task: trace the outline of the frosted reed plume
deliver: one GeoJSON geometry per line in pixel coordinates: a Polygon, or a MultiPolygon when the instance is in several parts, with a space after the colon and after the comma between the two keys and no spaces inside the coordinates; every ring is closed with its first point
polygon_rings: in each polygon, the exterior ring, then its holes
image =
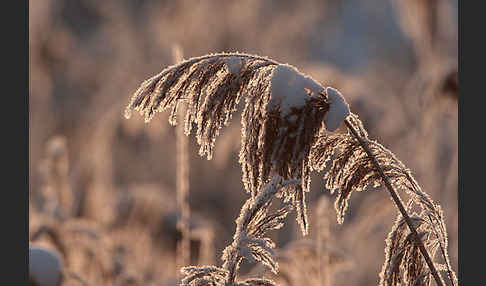
{"type": "Polygon", "coordinates": [[[273,252],[275,245],[270,239],[264,237],[265,233],[269,230],[282,228],[284,221],[290,210],[290,206],[286,205],[272,214],[268,214],[268,209],[274,196],[277,196],[280,189],[284,188],[291,184],[296,184],[295,180],[282,181],[282,177],[274,177],[262,190],[254,200],[249,199],[243,206],[239,216],[236,221],[236,230],[233,239],[232,245],[228,246],[223,252],[222,260],[224,261],[223,268],[229,271],[229,281],[233,282],[236,275],[236,271],[240,263],[243,258],[248,259],[250,262],[259,261],[268,267],[275,273],[277,273],[278,265],[272,258],[273,252]]]}
{"type": "MultiPolygon", "coordinates": [[[[387,246],[385,250],[386,258],[380,276],[380,285],[402,285],[402,283],[406,285],[431,285],[432,277],[418,246],[415,242],[412,234],[407,227],[405,219],[399,215],[392,230],[389,234],[386,240],[387,246]]],[[[412,215],[410,218],[416,227],[420,237],[424,242],[432,257],[436,254],[437,250],[442,247],[440,241],[441,237],[436,235],[431,227],[434,227],[417,215],[412,215]]],[[[441,265],[437,265],[438,270],[447,271],[449,266],[441,265]]],[[[457,278],[450,276],[450,281],[454,284],[457,278]]],[[[449,276],[454,274],[448,273],[449,276]]]]}
{"type": "Polygon", "coordinates": [[[229,125],[232,115],[236,110],[241,99],[245,95],[245,103],[242,115],[242,139],[239,160],[242,166],[243,180],[246,190],[254,197],[274,172],[284,178],[300,178],[302,182],[298,192],[292,192],[292,200],[297,209],[297,218],[304,234],[307,233],[307,220],[305,206],[305,193],[309,190],[310,180],[310,165],[308,159],[311,146],[314,142],[318,130],[325,126],[329,130],[334,131],[347,114],[338,108],[334,109],[325,117],[329,107],[328,99],[336,101],[335,105],[339,107],[339,99],[334,92],[329,99],[325,88],[309,77],[304,75],[291,66],[278,63],[267,58],[237,53],[222,53],[193,58],[167,68],[157,75],[145,81],[134,94],[124,114],[129,119],[132,110],[139,111],[146,121],[150,121],[156,112],[171,109],[169,120],[170,124],[176,124],[177,110],[181,102],[188,103],[184,127],[186,135],[190,134],[193,122],[197,126],[196,137],[200,147],[199,154],[211,160],[216,138],[222,125],[229,125]]]}
{"type": "MultiPolygon", "coordinates": [[[[278,267],[271,256],[274,245],[269,239],[263,238],[264,230],[279,228],[290,209],[284,208],[267,218],[266,207],[274,195],[282,198],[287,207],[296,209],[298,222],[304,235],[308,229],[305,195],[309,190],[311,170],[323,171],[328,168],[324,176],[327,190],[338,193],[335,205],[338,221],[342,223],[353,191],[364,191],[368,186],[378,187],[382,185],[386,187],[409,228],[412,237],[430,271],[425,274],[423,281],[434,279],[437,285],[443,285],[441,274],[445,269],[452,284],[456,281],[447,256],[447,234],[441,210],[420,187],[409,171],[391,152],[377,142],[369,139],[367,132],[358,117],[350,112],[348,105],[339,91],[330,87],[326,88],[291,66],[278,63],[266,58],[237,53],[226,54],[222,53],[193,58],[167,68],[157,75],[143,82],[130,101],[125,114],[128,119],[132,110],[139,111],[147,122],[158,112],[171,108],[169,122],[175,125],[179,103],[187,102],[184,130],[186,135],[190,134],[193,123],[197,125],[196,138],[200,147],[199,154],[211,159],[216,139],[222,126],[228,124],[241,99],[246,96],[241,119],[242,137],[239,160],[241,164],[245,189],[252,195],[243,207],[239,217],[233,243],[224,250],[222,268],[206,267],[190,267],[183,270],[187,276],[183,280],[184,285],[204,285],[203,281],[210,281],[218,285],[234,285],[239,262],[244,258],[261,262],[276,272],[278,267]],[[419,235],[408,212],[418,208],[417,214],[430,228],[432,236],[423,237],[419,235]],[[435,239],[438,243],[445,266],[432,262],[435,252],[430,242],[435,239]],[[298,184],[276,190],[276,180],[299,180],[298,184]],[[411,198],[406,210],[396,190],[402,191],[411,198]],[[336,130],[344,120],[348,133],[328,133],[336,130]]],[[[400,267],[400,274],[405,275],[407,264],[400,267]]]]}
{"type": "MultiPolygon", "coordinates": [[[[352,114],[345,120],[348,130],[348,134],[326,135],[313,147],[312,158],[314,169],[323,170],[327,165],[329,169],[324,176],[326,186],[331,192],[338,191],[338,195],[335,204],[336,211],[338,215],[338,222],[342,224],[349,200],[353,191],[363,191],[369,186],[376,188],[382,185],[387,187],[411,233],[411,237],[430,270],[426,275],[433,276],[438,286],[443,284],[443,280],[438,271],[445,270],[452,284],[456,283],[456,278],[451,268],[447,251],[447,234],[441,208],[438,204],[434,203],[426,193],[422,191],[409,170],[397,159],[393,153],[377,142],[368,139],[368,135],[361,122],[356,115],[352,114]],[[430,236],[421,237],[408,214],[414,207],[419,209],[418,217],[427,225],[434,237],[430,236]],[[439,265],[432,262],[435,252],[430,246],[434,239],[441,249],[442,257],[446,262],[446,266],[439,265]],[[400,190],[411,197],[406,210],[403,203],[394,189],[400,190]]],[[[408,261],[400,268],[400,274],[406,275],[405,267],[412,262],[408,261]]],[[[388,242],[386,252],[390,252],[394,242],[388,242]]],[[[389,262],[385,262],[384,269],[393,266],[389,262]]],[[[384,271],[381,273],[388,278],[388,272],[384,271]]],[[[384,284],[388,285],[399,285],[397,284],[384,284]]],[[[432,280],[429,276],[427,281],[432,280]]],[[[396,231],[396,226],[392,232],[396,231]]],[[[401,280],[392,280],[396,282],[401,280]]]]}
{"type": "Polygon", "coordinates": [[[278,269],[278,265],[273,257],[274,253],[275,243],[269,238],[264,236],[268,231],[279,229],[283,226],[287,215],[293,206],[284,200],[282,208],[272,213],[268,212],[274,197],[279,197],[283,198],[281,191],[300,182],[296,180],[283,180],[281,177],[277,176],[267,183],[255,198],[248,199],[241,209],[239,217],[236,220],[236,228],[232,243],[224,249],[222,257],[223,264],[221,268],[212,266],[194,267],[187,267],[180,270],[187,276],[182,280],[181,285],[207,285],[211,282],[215,285],[275,285],[272,281],[263,279],[250,279],[243,282],[236,282],[237,272],[243,259],[246,259],[251,262],[260,262],[277,274],[278,269]]]}

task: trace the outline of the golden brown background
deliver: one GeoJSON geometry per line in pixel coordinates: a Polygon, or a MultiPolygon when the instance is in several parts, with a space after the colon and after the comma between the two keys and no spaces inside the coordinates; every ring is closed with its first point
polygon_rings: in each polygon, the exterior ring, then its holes
{"type": "MultiPolygon", "coordinates": [[[[324,85],[338,88],[346,98],[353,112],[359,115],[371,136],[392,151],[413,173],[425,192],[443,207],[449,234],[449,248],[453,269],[457,270],[458,189],[457,38],[457,1],[437,0],[395,0],[223,1],[84,0],[74,1],[45,0],[29,2],[30,73],[29,116],[30,236],[43,224],[62,229],[71,222],[93,230],[101,237],[91,255],[72,263],[78,274],[94,285],[108,285],[109,278],[116,285],[171,285],[176,279],[174,244],[178,237],[175,227],[176,148],[175,129],[169,126],[166,114],[159,114],[147,125],[137,113],[128,121],[123,116],[124,107],[140,83],[173,63],[173,47],[180,46],[185,59],[210,53],[237,51],[267,56],[279,62],[292,64],[324,85]],[[99,261],[101,266],[84,267],[86,262],[99,261]],[[102,275],[95,271],[108,272],[111,278],[102,275]]],[[[232,239],[235,218],[248,195],[244,192],[238,160],[240,123],[235,119],[216,141],[215,157],[210,161],[198,156],[194,136],[190,140],[190,205],[195,229],[201,233],[194,247],[198,254],[194,261],[220,264],[221,251],[232,239]]],[[[396,210],[384,190],[355,193],[343,225],[338,225],[330,203],[333,245],[343,266],[334,272],[334,285],[376,285],[384,258],[385,239],[396,216],[396,210]]],[[[316,232],[316,204],[323,196],[333,200],[316,173],[308,199],[311,222],[308,240],[313,240],[316,232]]],[[[286,227],[274,234],[279,248],[283,248],[303,238],[292,216],[286,227]]],[[[36,238],[39,243],[52,244],[52,238],[36,238]]],[[[80,248],[76,242],[65,241],[66,247],[80,248]]],[[[244,271],[257,271],[249,264],[244,264],[244,271]]],[[[94,249],[88,242],[86,249],[94,249]]]]}

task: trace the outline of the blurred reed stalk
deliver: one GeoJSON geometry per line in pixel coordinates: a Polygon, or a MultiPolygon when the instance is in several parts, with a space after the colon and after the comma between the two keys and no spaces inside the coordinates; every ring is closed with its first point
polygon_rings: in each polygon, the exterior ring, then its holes
{"type": "Polygon", "coordinates": [[[321,196],[319,201],[317,213],[318,215],[318,227],[317,246],[319,258],[319,268],[318,275],[322,286],[332,286],[332,273],[330,261],[330,250],[329,243],[331,239],[330,220],[328,210],[332,207],[328,200],[327,196],[321,196]]]}
{"type": "MultiPolygon", "coordinates": [[[[198,262],[197,260],[198,265],[211,265],[215,263],[214,260],[215,247],[214,246],[214,238],[215,234],[213,228],[204,228],[203,230],[199,230],[200,245],[198,256],[198,262]]],[[[194,237],[196,236],[194,232],[195,231],[191,231],[191,236],[194,237]]]]}
{"type": "Polygon", "coordinates": [[[45,178],[44,196],[45,202],[44,209],[57,219],[64,219],[71,216],[73,203],[73,196],[69,180],[69,161],[68,156],[67,141],[64,136],[54,136],[49,139],[46,148],[46,158],[41,166],[41,170],[44,174],[45,178]]]}
{"type": "MultiPolygon", "coordinates": [[[[189,224],[190,217],[189,194],[189,174],[188,151],[188,139],[184,132],[184,124],[179,124],[176,128],[177,169],[176,172],[177,176],[176,183],[177,201],[177,205],[180,215],[177,225],[177,229],[181,234],[181,239],[177,242],[176,271],[179,281],[181,277],[181,274],[179,270],[184,266],[191,264],[190,260],[191,258],[190,247],[191,236],[189,224]]],[[[183,53],[181,47],[178,45],[173,45],[172,52],[173,62],[177,63],[183,60],[183,53]]],[[[183,118],[186,112],[186,105],[180,105],[178,112],[180,118],[183,118]]]]}
{"type": "Polygon", "coordinates": [[[415,241],[419,248],[430,270],[432,275],[439,286],[443,286],[442,281],[433,263],[431,258],[415,228],[412,221],[399,197],[397,192],[395,191],[388,178],[379,164],[376,158],[367,144],[361,137],[358,132],[349,121],[348,119],[345,119],[344,122],[347,127],[356,138],[371,160],[374,166],[378,171],[386,187],[395,203],[401,214],[405,220],[415,241]]]}

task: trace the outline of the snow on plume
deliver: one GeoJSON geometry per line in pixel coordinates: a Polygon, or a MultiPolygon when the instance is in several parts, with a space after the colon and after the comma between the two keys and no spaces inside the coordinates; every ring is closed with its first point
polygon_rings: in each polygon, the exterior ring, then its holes
{"type": "Polygon", "coordinates": [[[289,65],[280,64],[273,70],[271,81],[271,99],[266,108],[272,109],[276,106],[280,105],[281,116],[285,116],[291,111],[291,107],[300,108],[304,106],[308,97],[306,90],[307,89],[316,95],[320,92],[324,91],[325,88],[311,78],[302,74],[293,67],[289,65]]]}
{"type": "Polygon", "coordinates": [[[326,128],[329,131],[334,131],[338,128],[341,123],[350,113],[349,106],[340,92],[332,87],[328,87],[326,90],[327,95],[330,106],[329,110],[326,114],[324,119],[326,128]]]}

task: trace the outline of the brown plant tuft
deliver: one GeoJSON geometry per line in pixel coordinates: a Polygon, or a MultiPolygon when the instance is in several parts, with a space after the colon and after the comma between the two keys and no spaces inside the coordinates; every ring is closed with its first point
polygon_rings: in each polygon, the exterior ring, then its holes
{"type": "MultiPolygon", "coordinates": [[[[387,188],[411,233],[409,240],[402,242],[396,226],[392,231],[390,241],[387,246],[387,254],[400,245],[406,248],[412,241],[411,255],[405,264],[385,262],[383,273],[392,273],[406,277],[406,281],[430,281],[432,276],[438,285],[444,285],[439,272],[447,272],[450,281],[454,284],[457,280],[450,266],[447,250],[447,234],[441,208],[422,190],[408,169],[397,159],[393,153],[377,142],[369,139],[367,132],[358,117],[350,112],[348,105],[338,90],[323,86],[288,65],[283,65],[266,58],[236,53],[228,54],[222,53],[193,58],[168,68],[143,83],[133,96],[125,114],[128,119],[132,110],[137,110],[149,121],[156,112],[171,108],[169,122],[175,126],[178,104],[184,101],[187,105],[184,129],[186,135],[190,134],[193,122],[197,125],[196,138],[200,147],[199,154],[211,159],[216,138],[222,125],[227,125],[243,96],[245,100],[242,116],[241,146],[239,160],[242,166],[243,180],[246,191],[252,195],[242,208],[232,244],[223,251],[223,267],[189,267],[182,270],[186,275],[182,285],[203,285],[207,282],[217,285],[248,285],[235,283],[236,273],[242,258],[261,262],[276,273],[277,265],[272,256],[274,245],[270,239],[262,237],[267,230],[280,228],[290,209],[295,207],[302,232],[306,235],[308,226],[306,212],[305,193],[309,191],[311,171],[328,169],[324,176],[327,189],[338,194],[335,204],[338,222],[342,223],[353,191],[362,191],[371,186],[376,188],[383,185],[387,188]],[[425,236],[418,232],[408,213],[414,210],[431,235],[425,236]],[[274,214],[268,215],[267,210],[273,196],[281,198],[285,206],[274,214]],[[436,251],[435,246],[440,249],[445,265],[437,268],[432,260],[436,251]],[[406,210],[396,190],[402,191],[411,198],[406,210]],[[344,134],[326,132],[336,130],[344,119],[348,131],[344,134]],[[408,263],[421,263],[422,258],[430,269],[428,273],[408,263]],[[293,187],[286,187],[284,182],[292,182],[293,187]]],[[[388,280],[389,274],[382,274],[388,280]]]]}
{"type": "Polygon", "coordinates": [[[242,140],[239,160],[242,166],[243,180],[246,191],[251,193],[253,198],[274,172],[284,178],[302,178],[301,189],[290,198],[297,208],[299,222],[305,234],[307,230],[307,218],[305,212],[305,192],[309,191],[310,179],[310,165],[308,159],[309,152],[318,131],[323,125],[324,117],[329,108],[326,91],[320,84],[305,76],[292,67],[280,64],[267,58],[237,53],[222,53],[189,59],[167,68],[157,75],[145,81],[134,94],[125,112],[125,117],[130,118],[132,109],[138,111],[149,122],[155,113],[171,108],[169,119],[170,124],[176,124],[177,110],[181,102],[187,104],[187,111],[185,117],[185,134],[189,136],[193,123],[197,126],[196,137],[200,147],[199,154],[212,158],[216,138],[222,125],[229,125],[232,114],[236,111],[241,98],[245,96],[245,103],[241,121],[242,125],[242,140]],[[293,99],[285,99],[285,91],[275,92],[281,83],[281,77],[288,77],[295,82],[306,81],[296,95],[303,104],[286,105],[286,100],[291,103],[293,99]]]}
{"type": "MultiPolygon", "coordinates": [[[[433,202],[427,194],[423,192],[409,170],[396,158],[394,154],[376,141],[369,140],[361,122],[356,115],[350,115],[346,122],[349,129],[349,133],[322,137],[314,147],[311,156],[314,168],[318,170],[324,170],[329,163],[329,169],[324,176],[327,188],[332,192],[337,190],[338,194],[335,204],[339,223],[343,222],[345,212],[348,206],[348,202],[353,191],[362,191],[371,185],[376,188],[384,184],[389,189],[398,207],[406,216],[415,206],[419,211],[417,217],[428,226],[429,232],[435,235],[433,239],[430,235],[425,237],[412,228],[411,219],[404,218],[411,232],[410,240],[416,248],[414,254],[421,256],[415,259],[422,259],[429,264],[430,272],[426,275],[433,275],[439,286],[442,278],[431,264],[435,250],[428,248],[432,240],[441,248],[442,257],[446,262],[446,266],[438,268],[447,272],[451,283],[455,283],[457,279],[451,269],[447,249],[447,233],[445,229],[445,224],[440,206],[433,202]],[[404,192],[411,197],[406,211],[403,207],[403,203],[394,190],[395,188],[404,192]]],[[[397,274],[409,275],[409,271],[403,274],[404,268],[395,268],[401,263],[392,263],[385,261],[382,274],[388,278],[387,271],[397,274]],[[395,267],[392,271],[389,267],[395,267]]],[[[390,253],[399,243],[400,237],[394,234],[397,230],[397,226],[391,231],[386,251],[390,253]]],[[[396,285],[400,281],[395,279],[394,283],[385,285],[396,285]]],[[[410,263],[419,261],[407,260],[406,267],[410,263]]],[[[408,279],[412,279],[411,275],[408,279]]]]}
{"type": "MultiPolygon", "coordinates": [[[[432,280],[432,275],[423,257],[420,252],[420,250],[407,226],[405,219],[400,214],[386,240],[387,246],[385,250],[386,258],[380,276],[380,285],[431,285],[432,280]]],[[[426,222],[426,220],[415,214],[410,217],[416,227],[418,233],[428,250],[429,254],[433,257],[441,246],[441,237],[437,236],[431,225],[426,222]]],[[[440,270],[444,271],[448,271],[448,266],[437,263],[435,266],[440,270]]],[[[451,276],[450,280],[455,286],[456,278],[451,276]]]]}
{"type": "Polygon", "coordinates": [[[181,272],[186,275],[183,279],[181,285],[275,285],[272,281],[261,279],[250,279],[243,282],[236,281],[238,270],[243,259],[246,259],[251,262],[260,262],[266,266],[275,274],[278,272],[278,264],[273,258],[275,243],[269,238],[265,236],[268,231],[279,229],[283,226],[286,218],[293,206],[288,203],[283,202],[283,206],[273,213],[269,213],[270,206],[274,197],[278,196],[281,191],[299,182],[295,180],[283,180],[281,177],[277,176],[270,181],[254,199],[248,199],[241,209],[239,217],[236,220],[236,228],[232,243],[223,250],[223,254],[221,258],[223,262],[222,267],[209,266],[195,267],[193,266],[182,268],[181,272]]]}

